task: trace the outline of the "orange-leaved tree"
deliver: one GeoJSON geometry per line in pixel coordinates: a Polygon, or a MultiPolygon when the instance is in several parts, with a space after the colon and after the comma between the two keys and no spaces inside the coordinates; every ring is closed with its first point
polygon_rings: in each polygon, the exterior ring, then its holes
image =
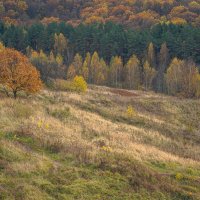
{"type": "Polygon", "coordinates": [[[40,78],[40,74],[37,70],[30,62],[28,58],[21,53],[13,49],[7,48],[5,48],[0,51],[0,84],[2,84],[8,96],[10,91],[13,93],[14,98],[17,98],[17,93],[21,91],[23,91],[27,93],[35,93],[39,91],[42,87],[42,83],[40,78]]]}

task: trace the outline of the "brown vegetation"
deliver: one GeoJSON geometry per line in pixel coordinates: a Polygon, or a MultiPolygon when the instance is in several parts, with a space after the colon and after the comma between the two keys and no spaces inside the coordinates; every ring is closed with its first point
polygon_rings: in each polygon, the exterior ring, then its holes
{"type": "Polygon", "coordinates": [[[10,90],[13,94],[15,99],[17,97],[17,93],[21,91],[23,91],[27,93],[34,93],[38,92],[41,88],[42,87],[42,83],[40,79],[40,75],[36,68],[31,64],[28,58],[19,52],[13,49],[5,48],[3,48],[0,52],[1,63],[0,72],[0,84],[2,84],[4,90],[9,97],[9,95],[10,90]]]}
{"type": "Polygon", "coordinates": [[[199,139],[198,133],[199,127],[199,101],[173,98],[152,93],[139,91],[133,91],[134,96],[121,95],[112,93],[110,88],[94,86],[85,94],[61,91],[45,90],[41,94],[29,99],[20,99],[16,101],[6,98],[0,100],[0,113],[1,117],[0,126],[0,155],[3,162],[1,170],[0,183],[4,183],[4,191],[0,187],[1,194],[8,195],[14,197],[21,194],[22,199],[30,195],[30,191],[40,198],[49,196],[62,195],[68,197],[70,190],[72,196],[82,197],[92,199],[99,191],[104,198],[108,198],[107,194],[112,194],[113,198],[118,196],[122,200],[126,194],[128,199],[137,199],[134,194],[141,195],[141,198],[150,197],[155,200],[160,199],[159,194],[163,195],[168,199],[175,198],[182,199],[187,198],[197,200],[200,193],[200,188],[196,183],[199,179],[200,160],[199,139]],[[93,187],[76,194],[74,190],[79,191],[86,183],[93,187]],[[19,178],[21,184],[27,185],[30,189],[19,186],[19,178]],[[106,193],[102,192],[106,184],[109,186],[106,193]],[[9,185],[10,181],[16,184],[9,185]],[[7,182],[3,177],[7,176],[7,182]],[[17,190],[18,186],[22,190],[17,190]],[[63,190],[66,186],[68,190],[63,190]],[[145,190],[144,194],[141,190],[145,190]]]}
{"type": "Polygon", "coordinates": [[[33,1],[29,0],[13,1],[0,0],[0,16],[6,23],[18,23],[29,20],[41,18],[43,24],[48,24],[51,22],[58,22],[61,20],[66,20],[75,25],[79,24],[82,22],[87,23],[99,22],[103,23],[107,21],[111,21],[124,24],[131,27],[143,28],[147,28],[159,22],[171,22],[175,24],[181,24],[190,23],[199,26],[199,18],[200,2],[192,0],[184,1],[172,0],[168,1],[162,0],[152,0],[142,1],[138,0],[128,1],[115,1],[111,0],[101,1],[92,0],[80,1],[63,1],[59,0],[55,1],[33,1]]]}

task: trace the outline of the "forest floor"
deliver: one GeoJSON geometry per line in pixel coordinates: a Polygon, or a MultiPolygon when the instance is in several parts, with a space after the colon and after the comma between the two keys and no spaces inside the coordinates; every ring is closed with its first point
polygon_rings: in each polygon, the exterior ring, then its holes
{"type": "Polygon", "coordinates": [[[15,200],[92,200],[169,200],[173,199],[196,200],[200,199],[200,101],[171,97],[150,92],[121,90],[102,87],[91,86],[86,94],[45,90],[33,97],[22,96],[16,100],[0,95],[0,199],[15,200]],[[134,109],[133,117],[127,116],[127,109],[131,105],[134,109]]]}

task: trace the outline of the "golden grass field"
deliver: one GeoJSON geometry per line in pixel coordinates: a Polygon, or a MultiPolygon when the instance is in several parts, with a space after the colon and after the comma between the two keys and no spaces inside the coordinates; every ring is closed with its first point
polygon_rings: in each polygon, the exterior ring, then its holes
{"type": "Polygon", "coordinates": [[[88,92],[84,94],[51,90],[46,89],[39,94],[33,97],[20,96],[16,101],[1,94],[0,99],[0,199],[38,200],[43,199],[79,199],[88,200],[97,199],[102,200],[119,199],[182,199],[187,200],[200,199],[200,101],[166,96],[150,92],[117,90],[104,87],[90,86],[88,92]],[[127,106],[132,106],[134,110],[133,116],[127,116],[127,106]]]}

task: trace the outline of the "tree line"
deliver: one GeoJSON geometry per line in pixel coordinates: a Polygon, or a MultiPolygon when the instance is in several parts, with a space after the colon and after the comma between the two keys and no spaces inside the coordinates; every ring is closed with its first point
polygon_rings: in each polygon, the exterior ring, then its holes
{"type": "Polygon", "coordinates": [[[198,69],[193,61],[189,60],[180,60],[175,58],[170,61],[168,57],[168,50],[165,42],[162,46],[159,55],[160,68],[156,70],[153,66],[155,61],[154,52],[154,48],[151,42],[148,48],[145,62],[141,62],[136,55],[133,54],[127,62],[128,63],[123,64],[122,58],[118,56],[113,56],[109,64],[106,63],[102,57],[101,59],[96,51],[92,56],[89,52],[84,59],[77,53],[72,63],[68,69],[67,75],[67,79],[72,80],[78,75],[83,77],[87,82],[91,84],[102,85],[106,85],[111,87],[122,88],[138,90],[139,89],[150,90],[154,89],[155,91],[162,92],[172,95],[179,95],[192,98],[195,97],[200,97],[200,75],[198,69]]]}
{"type": "MultiPolygon", "coordinates": [[[[158,68],[155,67],[157,62],[153,43],[150,43],[146,51],[145,59],[140,60],[134,53],[125,64],[120,56],[113,56],[109,63],[99,56],[98,52],[95,51],[93,54],[87,53],[85,57],[83,57],[78,53],[75,55],[73,60],[67,68],[64,65],[64,59],[61,55],[62,50],[62,46],[59,46],[60,50],[56,56],[52,50],[49,55],[45,54],[43,51],[37,52],[31,49],[28,50],[28,55],[31,62],[40,70],[43,80],[48,81],[49,77],[54,79],[59,78],[72,80],[77,76],[82,76],[89,84],[105,85],[118,88],[135,89],[154,90],[157,92],[161,92],[175,95],[179,94],[186,97],[199,97],[200,93],[200,75],[195,63],[191,60],[181,60],[177,58],[170,59],[169,50],[166,43],[162,44],[159,54],[157,55],[158,59],[158,68]]],[[[55,35],[55,37],[63,39],[63,35],[59,36],[55,35]]],[[[57,39],[55,43],[55,49],[57,46],[57,39]]]]}
{"type": "MultiPolygon", "coordinates": [[[[110,62],[111,57],[117,55],[121,57],[125,63],[135,53],[140,59],[144,57],[145,52],[150,42],[154,44],[156,54],[160,51],[161,45],[166,42],[169,52],[171,58],[176,57],[180,59],[186,59],[190,58],[197,63],[200,63],[200,57],[199,53],[200,45],[200,28],[187,25],[178,25],[162,23],[154,26],[150,29],[139,31],[141,30],[131,30],[117,24],[110,22],[103,24],[80,25],[76,27],[70,25],[63,22],[59,23],[52,23],[45,25],[38,23],[28,26],[22,26],[8,25],[0,21],[0,39],[4,44],[5,46],[14,48],[24,53],[26,52],[26,48],[29,47],[37,51],[43,50],[45,53],[49,54],[55,47],[55,41],[56,39],[55,34],[59,35],[62,34],[66,40],[62,46],[65,45],[65,48],[62,53],[65,58],[64,62],[68,64],[71,62],[75,54],[78,53],[85,58],[87,52],[94,53],[96,50],[103,59],[107,62],[110,62]]],[[[59,37],[59,41],[63,40],[59,37]]]]}
{"type": "Polygon", "coordinates": [[[3,22],[0,25],[0,38],[7,47],[13,47],[27,55],[32,63],[40,71],[42,79],[47,82],[49,78],[66,78],[71,79],[78,75],[83,76],[88,83],[102,85],[132,89],[138,89],[143,88],[147,90],[152,89],[158,92],[163,92],[176,95],[181,93],[185,96],[191,97],[198,96],[198,83],[199,79],[198,66],[200,59],[198,50],[200,43],[198,44],[200,29],[189,26],[179,26],[171,24],[160,24],[147,31],[138,31],[128,30],[121,26],[112,23],[87,25],[81,25],[75,28],[65,23],[52,23],[46,26],[39,24],[24,27],[22,26],[6,26],[3,22]],[[185,87],[189,91],[183,91],[185,87]]]}

